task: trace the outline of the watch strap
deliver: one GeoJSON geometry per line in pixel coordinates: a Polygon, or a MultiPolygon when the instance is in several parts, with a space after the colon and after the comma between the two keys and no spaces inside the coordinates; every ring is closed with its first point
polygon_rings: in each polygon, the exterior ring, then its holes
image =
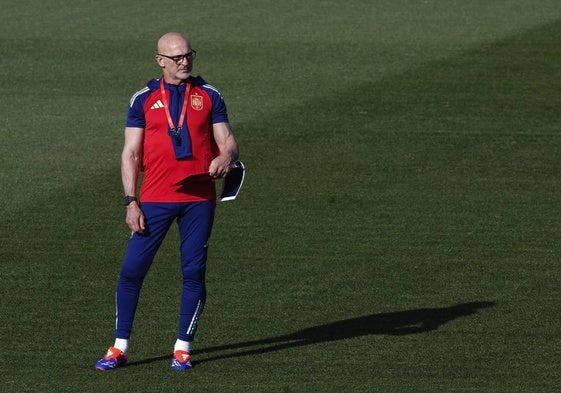
{"type": "Polygon", "coordinates": [[[123,202],[125,206],[128,206],[131,202],[136,201],[137,201],[137,198],[134,196],[125,196],[123,202]]]}

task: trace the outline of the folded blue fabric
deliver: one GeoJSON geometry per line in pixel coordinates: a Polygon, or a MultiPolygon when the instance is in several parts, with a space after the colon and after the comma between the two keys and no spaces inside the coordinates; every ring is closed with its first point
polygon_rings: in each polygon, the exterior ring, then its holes
{"type": "Polygon", "coordinates": [[[183,124],[178,124],[185,97],[186,84],[178,85],[174,85],[165,83],[165,87],[170,91],[169,110],[174,124],[177,128],[168,130],[175,154],[177,160],[188,158],[192,157],[191,142],[187,122],[187,114],[185,117],[183,124]]]}

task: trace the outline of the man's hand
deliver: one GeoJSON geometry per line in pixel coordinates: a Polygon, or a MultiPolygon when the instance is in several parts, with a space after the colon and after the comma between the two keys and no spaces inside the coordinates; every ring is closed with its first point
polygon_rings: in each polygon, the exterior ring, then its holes
{"type": "Polygon", "coordinates": [[[211,163],[209,167],[209,173],[211,177],[216,178],[221,178],[225,176],[230,171],[232,162],[228,156],[220,155],[214,159],[211,163]]]}
{"type": "Polygon", "coordinates": [[[125,208],[127,209],[126,214],[126,222],[131,231],[137,233],[142,234],[145,229],[145,219],[144,215],[137,202],[133,201],[125,208]]]}

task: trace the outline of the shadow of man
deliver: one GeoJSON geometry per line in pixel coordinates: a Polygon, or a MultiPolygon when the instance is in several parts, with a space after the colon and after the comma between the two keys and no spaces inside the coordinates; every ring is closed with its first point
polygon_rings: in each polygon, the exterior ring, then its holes
{"type": "MultiPolygon", "coordinates": [[[[347,339],[355,337],[374,335],[390,335],[399,336],[423,333],[437,329],[441,326],[453,320],[475,314],[481,309],[493,307],[496,302],[480,301],[439,308],[426,308],[403,311],[374,314],[355,318],[347,319],[304,329],[286,335],[256,340],[211,347],[193,351],[197,355],[219,352],[217,355],[198,358],[197,364],[216,360],[261,354],[297,347],[301,347],[313,344],[347,339]]],[[[128,363],[128,366],[135,366],[171,358],[172,354],[128,363]]]]}
{"type": "Polygon", "coordinates": [[[495,306],[494,302],[483,301],[460,304],[451,307],[437,308],[426,308],[403,311],[376,314],[343,320],[304,329],[296,332],[281,336],[206,348],[193,352],[199,354],[232,351],[201,359],[196,363],[201,363],[221,359],[259,354],[318,343],[341,340],[356,337],[370,335],[393,335],[397,336],[415,334],[431,331],[455,319],[475,314],[478,310],[495,306]]]}

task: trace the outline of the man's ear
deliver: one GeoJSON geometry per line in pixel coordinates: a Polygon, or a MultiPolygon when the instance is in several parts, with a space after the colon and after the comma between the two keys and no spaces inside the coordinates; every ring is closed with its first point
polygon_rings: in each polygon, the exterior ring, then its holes
{"type": "Polygon", "coordinates": [[[162,57],[158,55],[156,55],[155,58],[156,61],[161,68],[165,68],[165,67],[162,57]]]}

